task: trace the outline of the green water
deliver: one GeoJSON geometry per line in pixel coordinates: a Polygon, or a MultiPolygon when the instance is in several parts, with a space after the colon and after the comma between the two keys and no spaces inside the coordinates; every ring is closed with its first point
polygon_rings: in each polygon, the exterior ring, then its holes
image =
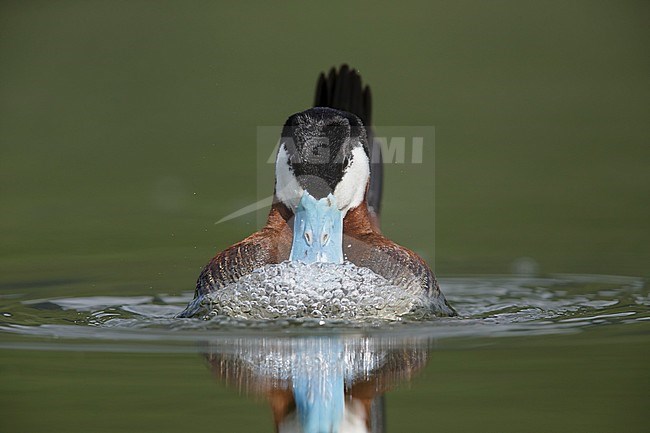
{"type": "MultiPolygon", "coordinates": [[[[647,325],[626,325],[603,332],[564,336],[516,338],[495,341],[467,340],[459,347],[443,345],[431,355],[428,365],[415,381],[387,394],[387,431],[411,431],[426,432],[438,429],[461,432],[478,430],[491,432],[552,431],[606,432],[613,431],[647,431],[648,367],[647,325]]],[[[260,398],[253,400],[238,395],[235,388],[227,388],[212,377],[202,357],[195,354],[133,353],[72,351],[68,352],[20,351],[2,351],[2,391],[3,431],[176,431],[180,430],[245,432],[272,431],[271,410],[260,398]]]]}
{"type": "MultiPolygon", "coordinates": [[[[423,166],[387,164],[383,224],[386,234],[424,255],[440,276],[511,273],[517,258],[531,257],[542,275],[557,273],[600,274],[649,277],[650,221],[649,75],[647,2],[387,2],[359,5],[331,2],[322,8],[300,2],[232,4],[211,2],[4,2],[0,7],[0,311],[15,308],[0,324],[35,325],[85,322],[84,312],[26,308],[22,301],[67,297],[180,295],[192,290],[199,270],[215,252],[254,231],[260,216],[253,214],[217,225],[219,218],[270,193],[272,178],[258,170],[258,126],[281,124],[289,114],[308,108],[317,72],[344,61],[356,66],[373,89],[376,125],[435,126],[435,149],[427,147],[423,166]]],[[[415,381],[387,394],[388,431],[583,431],[588,432],[647,431],[649,322],[594,323],[569,334],[493,337],[482,334],[442,338],[429,355],[429,363],[415,381]]],[[[273,431],[267,403],[246,398],[214,379],[197,351],[121,351],[119,339],[103,351],[82,346],[93,338],[32,337],[2,332],[0,358],[0,431],[273,431]]]]}

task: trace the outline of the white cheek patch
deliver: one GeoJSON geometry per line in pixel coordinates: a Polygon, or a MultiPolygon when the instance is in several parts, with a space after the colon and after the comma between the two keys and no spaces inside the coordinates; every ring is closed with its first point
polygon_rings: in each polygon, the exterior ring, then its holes
{"type": "MultiPolygon", "coordinates": [[[[346,169],[342,179],[337,185],[333,193],[337,200],[338,206],[344,217],[347,211],[360,205],[364,198],[367,184],[370,174],[370,167],[368,157],[360,145],[351,151],[352,156],[350,165],[346,169]]],[[[283,142],[279,147],[276,162],[276,197],[294,212],[299,203],[304,191],[289,166],[289,155],[283,142]]]]}
{"type": "Polygon", "coordinates": [[[276,166],[275,170],[276,174],[276,195],[279,200],[292,210],[295,210],[302,196],[304,190],[299,184],[295,176],[289,167],[289,155],[283,142],[279,147],[276,162],[276,166]]]}
{"type": "Polygon", "coordinates": [[[352,159],[350,165],[348,166],[342,179],[337,185],[334,191],[334,196],[336,197],[338,206],[344,215],[350,209],[355,208],[360,205],[364,198],[367,184],[370,173],[370,169],[368,157],[362,147],[358,146],[352,150],[352,159]]]}

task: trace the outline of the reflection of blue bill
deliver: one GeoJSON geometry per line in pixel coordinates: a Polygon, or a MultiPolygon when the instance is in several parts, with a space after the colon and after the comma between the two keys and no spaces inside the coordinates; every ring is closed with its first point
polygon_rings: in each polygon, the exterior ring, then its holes
{"type": "Polygon", "coordinates": [[[307,263],[320,262],[343,263],[342,242],[342,223],[343,215],[336,205],[336,198],[331,194],[321,199],[317,200],[306,191],[305,191],[295,212],[294,229],[290,260],[307,263]]]}
{"type": "Polygon", "coordinates": [[[304,433],[338,432],[343,419],[345,406],[344,385],[344,355],[343,346],[338,339],[315,339],[310,341],[311,345],[304,348],[296,354],[299,361],[292,372],[293,391],[300,424],[304,433]]]}

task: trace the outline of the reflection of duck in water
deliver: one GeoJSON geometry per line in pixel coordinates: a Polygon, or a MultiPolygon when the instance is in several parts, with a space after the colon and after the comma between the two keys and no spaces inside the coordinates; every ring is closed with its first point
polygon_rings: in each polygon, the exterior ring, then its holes
{"type": "MultiPolygon", "coordinates": [[[[327,77],[321,75],[317,86],[315,107],[291,116],[285,123],[276,160],[274,201],[265,227],[242,241],[217,254],[202,271],[197,282],[195,303],[205,294],[215,291],[264,266],[289,260],[342,263],[344,259],[360,267],[368,268],[387,279],[390,283],[418,296],[427,295],[433,313],[445,316],[456,315],[441,292],[430,268],[418,255],[386,238],[379,232],[379,211],[381,195],[382,171],[380,145],[370,138],[364,124],[370,125],[371,104],[369,87],[362,88],[360,75],[343,65],[338,72],[332,69],[327,77]]],[[[191,315],[196,311],[191,305],[181,316],[191,315]]]]}
{"type": "Polygon", "coordinates": [[[347,335],[343,336],[314,336],[274,337],[235,337],[221,339],[210,345],[206,355],[211,370],[216,377],[244,392],[265,396],[270,403],[277,432],[282,433],[352,433],[385,432],[384,419],[383,394],[402,382],[408,381],[426,365],[430,341],[428,337],[362,336],[347,335]]]}

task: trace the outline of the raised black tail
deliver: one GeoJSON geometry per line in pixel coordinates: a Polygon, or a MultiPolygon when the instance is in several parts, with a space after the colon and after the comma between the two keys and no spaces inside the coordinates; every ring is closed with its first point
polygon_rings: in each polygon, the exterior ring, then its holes
{"type": "Polygon", "coordinates": [[[383,168],[380,144],[374,138],[371,121],[372,109],[372,100],[370,86],[364,86],[357,70],[349,68],[347,64],[342,64],[338,70],[333,66],[327,75],[321,73],[317,81],[314,104],[315,107],[328,107],[353,113],[361,119],[367,130],[371,165],[370,183],[367,198],[368,209],[379,219],[382,193],[383,175],[383,168]]]}

